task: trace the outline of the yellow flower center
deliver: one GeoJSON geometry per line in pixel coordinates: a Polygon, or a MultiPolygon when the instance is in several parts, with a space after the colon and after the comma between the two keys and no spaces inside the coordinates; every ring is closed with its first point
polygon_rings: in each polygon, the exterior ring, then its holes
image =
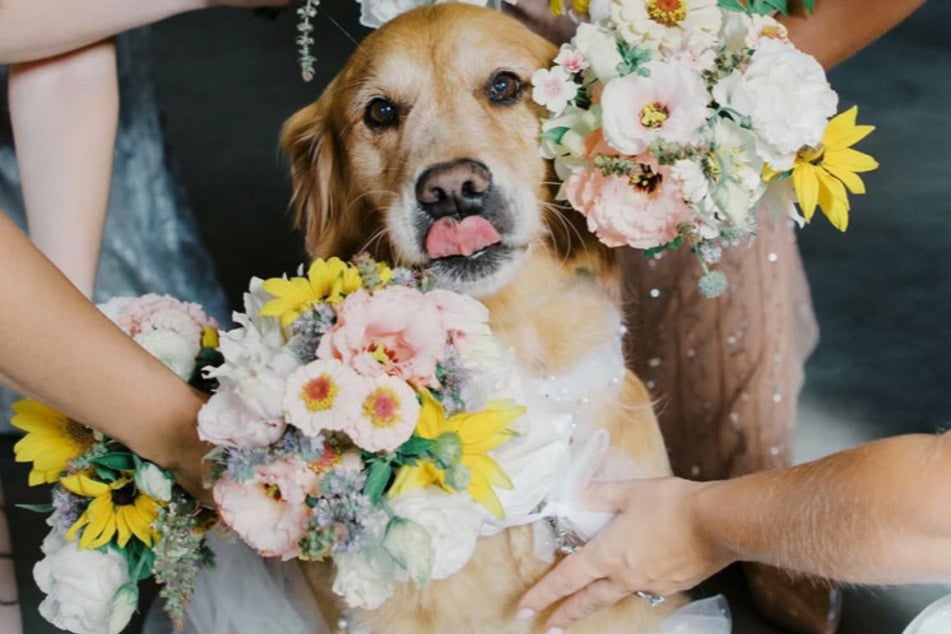
{"type": "Polygon", "coordinates": [[[783,27],[776,25],[766,25],[760,32],[760,37],[782,41],[789,41],[785,30],[783,27]]]}
{"type": "Polygon", "coordinates": [[[339,388],[328,373],[325,373],[305,383],[300,392],[300,397],[308,410],[312,412],[328,410],[333,407],[336,396],[339,392],[339,388]]]}
{"type": "Polygon", "coordinates": [[[126,506],[134,504],[137,496],[137,491],[133,482],[130,482],[119,488],[111,491],[111,500],[114,505],[119,506],[126,506]]]}
{"type": "Polygon", "coordinates": [[[722,166],[720,161],[716,155],[712,154],[709,154],[702,159],[702,169],[705,176],[711,181],[718,182],[722,174],[722,166]]]}
{"type": "Polygon", "coordinates": [[[650,103],[643,108],[640,114],[640,121],[645,128],[654,129],[661,127],[669,118],[669,111],[665,106],[659,103],[650,103]]]}
{"type": "Polygon", "coordinates": [[[658,188],[661,183],[663,178],[661,174],[656,173],[649,165],[641,164],[638,170],[630,176],[630,183],[633,187],[649,194],[654,192],[658,188]]]}
{"type": "Polygon", "coordinates": [[[818,165],[822,163],[826,147],[821,144],[817,148],[807,147],[802,148],[797,154],[797,162],[808,163],[814,165],[818,165]]]}
{"type": "Polygon", "coordinates": [[[381,344],[376,344],[367,349],[373,359],[382,364],[390,363],[395,360],[395,354],[388,350],[381,344]]]}
{"type": "Polygon", "coordinates": [[[63,429],[63,433],[69,441],[77,450],[77,455],[81,455],[90,449],[94,443],[94,437],[90,429],[83,425],[68,418],[63,429]]]}
{"type": "Polygon", "coordinates": [[[279,502],[283,500],[279,486],[275,484],[264,484],[263,487],[266,494],[272,499],[279,502]]]}
{"type": "Polygon", "coordinates": [[[399,422],[400,418],[400,399],[393,389],[381,387],[375,390],[365,399],[362,410],[365,417],[369,419],[375,427],[384,428],[390,427],[399,422]]]}
{"type": "Polygon", "coordinates": [[[649,18],[655,22],[668,27],[672,27],[676,26],[686,18],[687,11],[685,0],[648,0],[646,8],[649,18]]]}

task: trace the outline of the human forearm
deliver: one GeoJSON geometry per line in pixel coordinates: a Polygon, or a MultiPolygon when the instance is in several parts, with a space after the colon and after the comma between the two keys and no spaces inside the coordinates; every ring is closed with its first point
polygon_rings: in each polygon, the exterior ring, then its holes
{"type": "Polygon", "coordinates": [[[131,2],[127,0],[84,0],[80,3],[73,0],[1,0],[0,5],[0,63],[20,62],[45,58],[92,44],[126,30],[161,20],[176,14],[200,8],[208,4],[205,0],[150,0],[146,2],[131,2]]]}
{"type": "Polygon", "coordinates": [[[180,13],[222,5],[245,7],[286,5],[289,0],[71,0],[0,0],[0,64],[20,62],[41,59],[84,47],[130,29],[152,23],[180,13]]]}
{"type": "Polygon", "coordinates": [[[697,524],[716,545],[732,553],[736,559],[759,561],[850,582],[875,584],[950,580],[951,576],[951,506],[944,501],[946,483],[951,476],[951,436],[905,436],[877,442],[789,470],[759,473],[733,480],[706,484],[696,497],[697,524]]]}
{"type": "Polygon", "coordinates": [[[111,40],[54,58],[10,67],[9,103],[31,239],[85,295],[92,294],[108,202],[119,105],[115,50],[111,40]]]}
{"type": "Polygon", "coordinates": [[[926,0],[817,0],[814,14],[810,16],[800,6],[789,15],[778,16],[787,27],[791,41],[800,49],[816,57],[828,69],[843,61],[875,40],[895,26],[923,4],[926,0]]]}
{"type": "Polygon", "coordinates": [[[203,449],[197,440],[195,420],[202,401],[185,383],[131,340],[85,299],[6,217],[0,214],[0,245],[4,266],[0,267],[0,295],[5,299],[0,314],[0,373],[51,406],[114,437],[148,459],[179,471],[194,491],[197,478],[197,458],[203,449]]]}

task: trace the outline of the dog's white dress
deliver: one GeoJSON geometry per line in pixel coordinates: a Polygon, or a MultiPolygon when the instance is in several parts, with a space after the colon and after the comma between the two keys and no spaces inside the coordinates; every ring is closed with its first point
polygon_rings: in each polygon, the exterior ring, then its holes
{"type": "Polygon", "coordinates": [[[946,634],[951,631],[951,594],[934,603],[922,612],[908,627],[903,634],[946,634]]]}

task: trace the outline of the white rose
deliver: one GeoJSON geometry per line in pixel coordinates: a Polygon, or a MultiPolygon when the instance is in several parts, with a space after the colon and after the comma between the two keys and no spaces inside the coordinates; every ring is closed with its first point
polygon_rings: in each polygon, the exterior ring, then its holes
{"type": "Polygon", "coordinates": [[[575,47],[586,59],[590,65],[587,72],[592,72],[599,81],[605,83],[620,74],[618,67],[623,61],[614,35],[588,23],[583,23],[578,26],[576,34],[572,40],[575,47]]]}
{"type": "Polygon", "coordinates": [[[78,634],[118,634],[127,624],[132,614],[119,605],[114,605],[113,601],[119,589],[130,582],[126,561],[116,551],[80,550],[76,542],[67,542],[60,534],[52,533],[44,540],[42,550],[46,556],[34,566],[34,577],[38,587],[47,595],[40,604],[39,611],[44,618],[57,627],[78,634]],[[120,621],[124,615],[127,621],[120,621]]]}
{"type": "Polygon", "coordinates": [[[430,536],[433,550],[432,579],[443,579],[457,572],[470,560],[475,549],[482,522],[482,514],[469,498],[462,494],[450,494],[434,487],[427,487],[397,497],[391,500],[391,507],[397,516],[411,520],[424,528],[430,536]]]}
{"type": "Polygon", "coordinates": [[[214,444],[232,447],[246,448],[265,447],[278,440],[284,432],[286,427],[282,417],[267,419],[259,415],[248,406],[243,399],[228,388],[222,388],[209,399],[198,413],[198,432],[201,439],[214,444]]]}
{"type": "Polygon", "coordinates": [[[791,169],[797,151],[804,146],[814,146],[820,143],[829,118],[835,114],[838,100],[837,94],[830,88],[824,70],[814,58],[781,41],[766,39],[761,42],[745,72],[735,72],[722,80],[714,87],[713,94],[717,102],[732,109],[749,118],[757,142],[756,149],[761,158],[777,171],[791,169]]]}
{"type": "Polygon", "coordinates": [[[332,588],[335,593],[343,598],[349,606],[371,610],[378,607],[393,594],[395,587],[395,564],[390,556],[380,548],[372,548],[356,553],[341,553],[333,557],[337,570],[332,588]]]}
{"type": "Polygon", "coordinates": [[[403,517],[393,517],[388,524],[383,541],[383,548],[417,585],[422,585],[428,582],[433,571],[434,549],[433,541],[427,529],[417,522],[403,517]]]}
{"type": "Polygon", "coordinates": [[[148,462],[143,462],[136,471],[134,476],[136,487],[150,497],[156,500],[167,502],[171,500],[172,484],[172,478],[162,469],[156,465],[148,462]]]}
{"type": "Polygon", "coordinates": [[[198,350],[197,346],[191,337],[176,332],[172,330],[149,330],[135,336],[134,340],[186,382],[190,379],[195,369],[198,350]]]}

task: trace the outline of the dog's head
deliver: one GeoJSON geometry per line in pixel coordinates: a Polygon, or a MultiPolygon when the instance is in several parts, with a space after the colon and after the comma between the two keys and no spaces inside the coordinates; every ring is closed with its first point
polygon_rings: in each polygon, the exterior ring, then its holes
{"type": "Polygon", "coordinates": [[[311,256],[349,256],[364,249],[401,264],[427,265],[444,285],[483,297],[506,285],[532,248],[557,236],[582,235],[544,201],[548,198],[547,167],[538,150],[539,108],[532,103],[530,78],[535,69],[549,65],[555,51],[553,45],[502,13],[453,2],[422,8],[403,15],[367,37],[317,102],[295,114],[285,125],[281,141],[292,162],[295,206],[311,256]]]}

